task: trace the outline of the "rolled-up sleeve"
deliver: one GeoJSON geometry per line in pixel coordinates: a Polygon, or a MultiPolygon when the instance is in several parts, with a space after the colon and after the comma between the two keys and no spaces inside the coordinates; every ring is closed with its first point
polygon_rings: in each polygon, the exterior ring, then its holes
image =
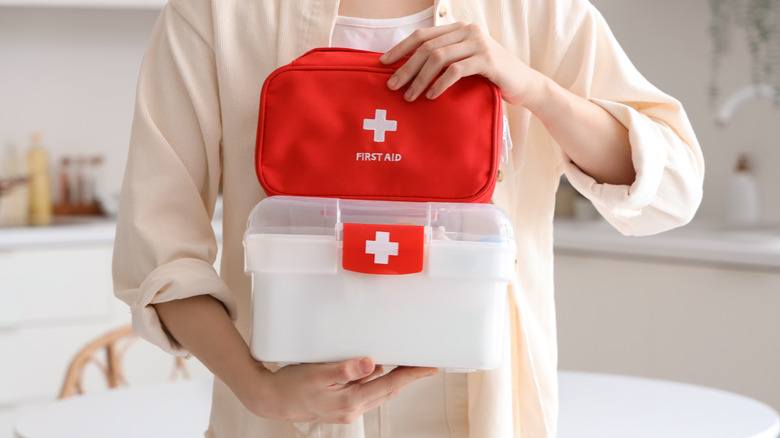
{"type": "Polygon", "coordinates": [[[593,6],[583,0],[569,0],[580,5],[570,10],[580,11],[557,23],[556,46],[561,47],[550,76],[559,84],[600,106],[627,128],[636,178],[632,185],[613,185],[599,183],[581,170],[567,157],[563,155],[563,169],[571,184],[594,204],[601,214],[620,232],[630,235],[643,235],[657,233],[686,223],[692,219],[701,201],[704,167],[701,149],[681,103],[657,89],[638,72],[618,43],[601,15],[593,6]]]}
{"type": "Polygon", "coordinates": [[[210,23],[199,14],[187,9],[186,2],[171,2],[164,9],[153,32],[140,72],[127,166],[123,183],[113,258],[114,294],[130,306],[134,332],[172,354],[184,356],[188,354],[165,330],[152,304],[209,294],[222,302],[229,315],[235,319],[236,308],[232,295],[214,268],[218,247],[211,221],[220,185],[220,154],[221,134],[220,109],[210,23]]]}

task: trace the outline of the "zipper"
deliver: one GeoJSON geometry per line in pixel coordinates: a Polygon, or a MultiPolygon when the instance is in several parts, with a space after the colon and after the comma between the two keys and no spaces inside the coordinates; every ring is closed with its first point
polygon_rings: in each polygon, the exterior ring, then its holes
{"type": "Polygon", "coordinates": [[[509,154],[513,147],[509,125],[508,119],[505,113],[503,116],[503,146],[501,160],[502,164],[507,164],[509,161],[509,154]]]}

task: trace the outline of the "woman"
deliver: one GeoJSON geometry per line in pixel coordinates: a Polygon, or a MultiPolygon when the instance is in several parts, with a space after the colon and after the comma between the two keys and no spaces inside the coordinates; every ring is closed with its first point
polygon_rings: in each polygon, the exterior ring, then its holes
{"type": "Polygon", "coordinates": [[[555,193],[563,172],[613,226],[625,234],[649,234],[682,225],[691,219],[700,201],[704,165],[698,143],[680,104],[651,85],[636,71],[618,45],[599,13],[585,0],[341,0],[172,0],[164,9],[152,37],[141,71],[129,158],[118,225],[114,264],[116,294],[131,306],[135,331],[172,354],[194,354],[216,374],[211,424],[206,437],[473,437],[553,437],[557,418],[555,320],[552,285],[552,221],[555,193]],[[259,95],[265,76],[312,48],[331,45],[386,51],[381,61],[390,64],[408,54],[413,55],[386,84],[409,99],[434,99],[460,77],[479,73],[495,83],[502,92],[515,146],[493,198],[513,219],[520,263],[511,308],[511,330],[503,364],[495,370],[465,374],[437,373],[435,369],[404,367],[386,373],[366,357],[335,364],[309,364],[270,370],[252,359],[248,349],[250,282],[243,272],[242,235],[249,212],[264,196],[252,168],[259,95]],[[210,221],[220,186],[224,196],[222,275],[213,269],[217,248],[210,221]]]}

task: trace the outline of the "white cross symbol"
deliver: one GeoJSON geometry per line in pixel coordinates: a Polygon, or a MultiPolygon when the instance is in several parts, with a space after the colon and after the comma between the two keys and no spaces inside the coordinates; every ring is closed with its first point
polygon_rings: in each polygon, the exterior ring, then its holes
{"type": "Polygon", "coordinates": [[[366,247],[365,254],[374,254],[374,264],[381,264],[385,265],[389,263],[389,256],[398,256],[398,251],[399,243],[395,242],[390,242],[390,233],[378,231],[376,233],[375,241],[366,241],[366,247]]]}
{"type": "Polygon", "coordinates": [[[375,119],[363,119],[363,130],[374,130],[373,142],[385,142],[385,131],[397,131],[397,121],[393,120],[387,120],[386,115],[387,111],[382,109],[375,109],[375,119]]]}

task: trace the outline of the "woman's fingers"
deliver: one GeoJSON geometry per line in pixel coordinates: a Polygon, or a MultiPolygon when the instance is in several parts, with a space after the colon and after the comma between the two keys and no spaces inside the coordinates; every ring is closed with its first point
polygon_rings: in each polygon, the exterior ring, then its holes
{"type": "Polygon", "coordinates": [[[387,85],[391,90],[397,90],[408,84],[404,97],[407,101],[414,101],[427,90],[426,98],[435,99],[462,77],[479,74],[493,81],[495,74],[497,54],[497,48],[488,35],[476,24],[454,23],[450,25],[419,30],[384,55],[388,61],[397,61],[398,54],[405,54],[414,51],[412,55],[389,79],[387,85]]]}
{"type": "Polygon", "coordinates": [[[451,63],[468,56],[472,55],[468,44],[464,43],[467,34],[461,31],[464,27],[457,27],[445,33],[419,43],[416,38],[402,42],[411,41],[415,44],[419,44],[410,58],[392,75],[387,84],[390,89],[397,90],[406,85],[411,83],[404,96],[409,101],[416,99],[442,70],[451,63]]]}
{"type": "Polygon", "coordinates": [[[313,364],[291,365],[268,375],[272,380],[268,381],[260,400],[248,400],[248,407],[252,406],[257,414],[261,416],[295,422],[306,421],[329,423],[350,423],[370,409],[394,397],[414,380],[435,374],[438,370],[434,368],[399,367],[382,376],[382,366],[377,366],[368,357],[331,364],[313,364]]]}
{"type": "Polygon", "coordinates": [[[360,384],[365,383],[383,374],[384,370],[382,366],[377,364],[372,374],[359,380],[352,382],[354,384],[360,384]]]}
{"type": "Polygon", "coordinates": [[[462,78],[480,73],[480,68],[479,61],[474,58],[468,58],[457,62],[452,63],[428,89],[426,93],[426,98],[431,99],[435,99],[456,82],[462,78]]]}
{"type": "Polygon", "coordinates": [[[415,380],[433,375],[439,371],[434,368],[404,367],[398,367],[383,376],[364,382],[365,378],[340,388],[333,394],[336,398],[334,415],[330,418],[323,419],[323,422],[350,423],[366,412],[397,396],[402,390],[415,380]]]}
{"type": "Polygon", "coordinates": [[[444,57],[451,57],[453,54],[453,46],[462,42],[465,35],[457,30],[455,30],[431,39],[425,41],[419,46],[410,57],[394,74],[388,82],[388,86],[392,89],[396,90],[404,85],[416,76],[422,69],[425,64],[429,62],[430,58],[434,56],[434,61],[444,62],[444,57]]]}
{"type": "MultiPolygon", "coordinates": [[[[419,97],[441,72],[451,64],[474,55],[468,41],[462,41],[457,43],[444,45],[437,47],[438,45],[430,44],[430,49],[420,49],[400,68],[395,73],[401,85],[410,84],[404,94],[405,99],[411,101],[419,97]]],[[[433,40],[425,45],[436,42],[433,40]]]]}
{"type": "Polygon", "coordinates": [[[437,97],[458,80],[464,77],[482,73],[485,67],[483,59],[475,49],[473,42],[468,41],[462,43],[442,48],[430,56],[420,71],[414,78],[404,95],[405,99],[411,101],[417,98],[425,92],[427,98],[432,99],[437,97]]]}
{"type": "Polygon", "coordinates": [[[380,61],[385,64],[392,64],[415,51],[425,42],[434,39],[458,29],[467,25],[461,22],[457,22],[449,24],[421,29],[416,30],[409,36],[380,57],[380,61]]]}
{"type": "Polygon", "coordinates": [[[344,361],[339,363],[317,365],[320,373],[316,376],[322,386],[328,387],[336,385],[345,385],[351,382],[358,381],[370,376],[374,373],[376,367],[372,359],[368,358],[361,358],[344,361]]]}
{"type": "Polygon", "coordinates": [[[421,367],[397,367],[388,373],[369,382],[354,386],[350,388],[359,399],[363,401],[363,412],[367,411],[394,397],[415,380],[435,375],[439,370],[435,368],[421,367]]]}

